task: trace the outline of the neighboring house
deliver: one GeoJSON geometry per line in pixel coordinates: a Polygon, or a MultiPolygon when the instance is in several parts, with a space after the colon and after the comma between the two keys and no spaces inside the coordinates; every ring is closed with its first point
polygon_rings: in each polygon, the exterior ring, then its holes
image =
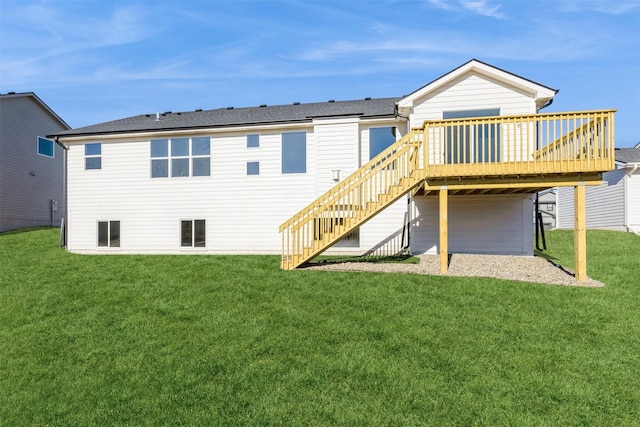
{"type": "Polygon", "coordinates": [[[559,185],[575,185],[577,171],[583,172],[580,181],[591,185],[600,183],[601,171],[611,169],[611,162],[598,147],[588,167],[569,165],[566,159],[580,155],[580,150],[612,144],[611,111],[540,116],[537,112],[550,103],[558,91],[473,59],[405,97],[207,110],[141,115],[51,135],[68,148],[68,250],[80,253],[124,253],[283,254],[282,268],[293,268],[322,252],[348,254],[439,253],[445,272],[447,254],[454,252],[533,255],[533,198],[536,192],[559,185]],[[558,154],[569,146],[576,148],[571,154],[558,154]],[[591,138],[576,138],[589,131],[591,138]]]}
{"type": "MultiPolygon", "coordinates": [[[[615,150],[615,170],[605,173],[603,179],[605,183],[601,186],[587,188],[586,195],[586,224],[588,228],[624,231],[631,231],[640,234],[640,147],[636,146],[635,148],[621,148],[615,150]]],[[[573,228],[574,202],[572,195],[567,189],[561,187],[558,191],[558,228],[568,229],[573,228]]]]}
{"type": "Polygon", "coordinates": [[[38,97],[33,92],[21,93],[0,94],[0,232],[17,228],[35,226],[59,226],[64,214],[64,149],[45,135],[70,129],[68,125],[38,97]]]}
{"type": "Polygon", "coordinates": [[[557,212],[556,203],[556,197],[557,189],[552,189],[546,190],[538,194],[538,209],[541,214],[542,220],[543,225],[545,230],[556,229],[556,216],[557,212]]]}

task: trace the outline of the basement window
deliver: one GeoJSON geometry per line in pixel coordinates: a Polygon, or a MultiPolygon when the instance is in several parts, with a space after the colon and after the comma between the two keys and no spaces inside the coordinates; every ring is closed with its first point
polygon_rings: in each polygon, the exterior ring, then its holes
{"type": "Polygon", "coordinates": [[[181,220],[181,247],[206,247],[206,220],[181,220]]]}
{"type": "Polygon", "coordinates": [[[98,228],[97,232],[98,236],[98,247],[120,247],[120,221],[98,221],[98,228]]]}

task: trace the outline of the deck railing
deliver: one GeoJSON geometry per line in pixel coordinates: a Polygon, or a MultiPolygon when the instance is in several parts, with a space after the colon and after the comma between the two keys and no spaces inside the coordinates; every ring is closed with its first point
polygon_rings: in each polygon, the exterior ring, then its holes
{"type": "Polygon", "coordinates": [[[550,173],[594,172],[612,169],[614,140],[613,127],[613,115],[615,110],[596,111],[474,118],[436,121],[425,121],[423,129],[423,163],[427,176],[434,178],[518,175],[550,173]]]}
{"type": "MultiPolygon", "coordinates": [[[[602,172],[614,169],[614,151],[613,110],[583,112],[542,114],[425,121],[423,127],[415,129],[317,199],[280,226],[282,237],[282,269],[292,269],[319,254],[361,225],[390,204],[428,179],[487,177],[501,177],[507,181],[513,176],[530,175],[546,175],[545,182],[554,181],[549,176],[573,173],[602,172]]],[[[512,185],[517,186],[515,178],[512,185]]]]}

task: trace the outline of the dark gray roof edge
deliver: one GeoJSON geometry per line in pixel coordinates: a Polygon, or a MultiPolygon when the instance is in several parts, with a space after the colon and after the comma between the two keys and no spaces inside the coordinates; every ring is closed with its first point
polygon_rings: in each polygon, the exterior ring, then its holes
{"type": "Polygon", "coordinates": [[[125,134],[132,134],[150,132],[166,132],[196,129],[211,129],[246,126],[256,126],[268,124],[284,124],[307,123],[311,123],[312,119],[310,119],[255,122],[249,123],[225,124],[199,125],[195,126],[182,126],[158,128],[146,128],[115,131],[104,131],[79,133],[73,133],[73,129],[68,133],[65,132],[48,135],[47,138],[62,137],[91,136],[125,134]]]}
{"type": "Polygon", "coordinates": [[[400,97],[387,97],[385,98],[369,98],[353,100],[284,104],[277,105],[253,107],[221,108],[181,112],[161,113],[163,117],[170,115],[173,119],[177,116],[183,117],[184,121],[173,122],[163,126],[154,121],[146,125],[144,121],[156,116],[156,113],[150,114],[142,114],[52,134],[48,136],[54,138],[126,134],[132,134],[152,132],[167,132],[194,129],[216,129],[236,127],[293,124],[310,122],[314,119],[348,117],[359,117],[363,119],[388,118],[396,117],[397,113],[395,106],[400,97]],[[201,116],[221,114],[231,111],[237,112],[241,115],[224,122],[209,120],[201,116]],[[268,112],[262,117],[250,117],[258,120],[242,120],[242,114],[246,113],[251,116],[250,112],[268,112]],[[295,113],[286,111],[286,109],[309,109],[303,117],[299,110],[295,113]],[[270,118],[269,111],[275,111],[277,118],[270,118]],[[374,104],[371,108],[365,108],[368,102],[374,104]],[[336,108],[333,112],[326,110],[336,108]]]}
{"type": "Polygon", "coordinates": [[[11,92],[4,94],[0,94],[0,98],[32,97],[50,114],[64,127],[66,127],[69,131],[72,127],[68,124],[52,109],[40,98],[33,92],[11,92]]]}

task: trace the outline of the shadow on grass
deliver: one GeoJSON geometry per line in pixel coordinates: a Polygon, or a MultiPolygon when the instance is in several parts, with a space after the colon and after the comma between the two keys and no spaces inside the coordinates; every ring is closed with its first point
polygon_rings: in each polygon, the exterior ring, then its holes
{"type": "Polygon", "coordinates": [[[304,265],[311,266],[344,263],[362,262],[373,263],[392,263],[415,264],[419,263],[420,259],[414,256],[406,254],[401,255],[385,256],[342,256],[338,255],[334,256],[319,256],[308,262],[304,265]]]}
{"type": "Polygon", "coordinates": [[[543,252],[536,249],[534,249],[534,256],[539,257],[544,259],[550,263],[570,276],[575,277],[575,272],[572,271],[566,268],[562,265],[559,262],[559,258],[555,257],[543,252]]]}

